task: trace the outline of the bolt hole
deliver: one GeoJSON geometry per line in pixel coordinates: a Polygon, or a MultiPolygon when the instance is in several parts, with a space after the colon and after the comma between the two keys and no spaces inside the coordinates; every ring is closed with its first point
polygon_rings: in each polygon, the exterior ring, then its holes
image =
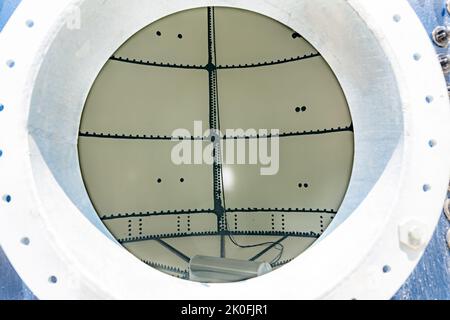
{"type": "Polygon", "coordinates": [[[178,34],[178,38],[181,39],[183,38],[183,35],[182,34],[178,34]]]}
{"type": "Polygon", "coordinates": [[[58,282],[58,278],[55,276],[50,276],[48,280],[50,282],[48,283],[55,284],[58,282]]]}
{"type": "Polygon", "coordinates": [[[393,20],[398,23],[399,22],[400,22],[402,18],[401,17],[401,16],[397,14],[393,16],[393,20]]]}
{"type": "Polygon", "coordinates": [[[423,187],[423,191],[425,192],[429,192],[431,190],[431,186],[427,184],[426,183],[423,187]]]}
{"type": "Polygon", "coordinates": [[[437,146],[437,141],[435,140],[430,140],[429,143],[428,143],[431,148],[433,148],[437,146]]]}
{"type": "Polygon", "coordinates": [[[6,64],[9,68],[13,68],[15,65],[15,61],[13,60],[8,60],[6,63],[6,64]]]}
{"type": "Polygon", "coordinates": [[[159,38],[162,34],[160,31],[157,31],[156,34],[159,38]]]}
{"type": "Polygon", "coordinates": [[[8,203],[10,203],[12,201],[12,197],[9,195],[4,195],[3,198],[4,201],[8,203]]]}
{"type": "Polygon", "coordinates": [[[292,34],[292,38],[295,39],[302,37],[301,36],[299,33],[295,32],[292,34]]]}
{"type": "Polygon", "coordinates": [[[426,98],[426,102],[430,104],[431,103],[434,101],[434,97],[432,96],[427,96],[426,98]]]}
{"type": "Polygon", "coordinates": [[[157,181],[158,184],[162,183],[162,179],[160,178],[158,178],[157,181]]]}
{"type": "Polygon", "coordinates": [[[391,271],[391,267],[389,265],[385,265],[382,270],[383,270],[383,273],[389,273],[391,271]]]}
{"type": "Polygon", "coordinates": [[[27,237],[23,237],[25,238],[22,238],[20,242],[25,246],[28,246],[30,243],[30,239],[27,237]]]}
{"type": "Polygon", "coordinates": [[[183,178],[181,178],[180,181],[182,183],[184,183],[185,179],[183,178]]]}
{"type": "Polygon", "coordinates": [[[31,20],[27,20],[26,22],[26,26],[29,28],[32,28],[34,25],[34,21],[30,19],[31,20]]]}

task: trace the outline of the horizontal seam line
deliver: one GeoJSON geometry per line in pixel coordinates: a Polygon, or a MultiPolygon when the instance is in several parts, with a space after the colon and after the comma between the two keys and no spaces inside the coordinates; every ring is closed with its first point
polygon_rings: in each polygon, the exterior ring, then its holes
{"type": "MultiPolygon", "coordinates": [[[[100,219],[105,220],[121,219],[141,217],[161,216],[184,215],[207,214],[215,214],[214,209],[207,209],[203,210],[191,210],[169,211],[152,212],[142,213],[125,213],[118,215],[105,215],[100,219]]],[[[332,209],[292,208],[230,208],[225,210],[226,213],[236,213],[243,212],[241,213],[260,212],[274,212],[297,213],[314,213],[335,214],[338,212],[332,209]]]]}
{"type": "Polygon", "coordinates": [[[164,234],[136,237],[127,237],[129,238],[118,239],[118,242],[122,244],[125,243],[129,243],[147,241],[151,241],[155,239],[164,239],[185,238],[190,237],[213,236],[231,235],[234,236],[284,236],[306,238],[319,238],[321,234],[313,232],[274,232],[252,231],[234,231],[219,232],[215,232],[181,233],[164,234]]]}
{"type": "MultiPolygon", "coordinates": [[[[190,140],[192,141],[197,140],[206,141],[210,140],[210,137],[197,137],[193,136],[189,137],[164,136],[158,135],[153,136],[151,135],[132,135],[104,133],[86,132],[80,132],[79,135],[81,137],[96,138],[106,139],[129,140],[156,140],[177,141],[190,140]]],[[[244,136],[223,136],[219,138],[225,140],[242,139],[260,139],[283,138],[301,136],[309,136],[326,134],[346,132],[353,132],[353,126],[346,127],[341,127],[328,129],[292,132],[281,133],[276,135],[268,134],[270,135],[244,136]]]]}

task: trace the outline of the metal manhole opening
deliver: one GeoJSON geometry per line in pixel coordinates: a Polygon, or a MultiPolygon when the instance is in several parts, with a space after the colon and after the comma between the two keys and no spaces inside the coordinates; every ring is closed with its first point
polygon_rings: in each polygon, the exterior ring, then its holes
{"type": "Polygon", "coordinates": [[[107,62],[92,87],[84,108],[80,129],[78,150],[84,183],[97,213],[118,242],[143,262],[170,275],[201,282],[229,282],[243,280],[269,272],[291,261],[314,243],[318,239],[335,217],[346,193],[352,170],[354,147],[352,118],[343,92],[332,70],[316,49],[301,35],[278,22],[260,14],[240,9],[216,7],[187,10],[171,15],[151,24],[130,38],[107,62]]]}

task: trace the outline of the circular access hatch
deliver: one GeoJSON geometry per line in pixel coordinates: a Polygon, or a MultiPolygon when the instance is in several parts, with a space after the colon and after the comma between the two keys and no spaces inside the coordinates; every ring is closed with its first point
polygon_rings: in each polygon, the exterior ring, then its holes
{"type": "Polygon", "coordinates": [[[93,85],[84,108],[78,145],[81,169],[86,187],[97,213],[116,239],[138,258],[151,266],[183,278],[205,281],[237,281],[256,275],[260,264],[265,263],[267,268],[277,268],[292,260],[317,240],[334,218],[344,197],[350,178],[353,159],[353,127],[346,99],[337,79],[319,52],[298,33],[274,20],[253,12],[232,8],[210,7],[184,11],[159,20],[134,35],[110,58],[93,85]],[[202,275],[191,271],[190,261],[197,256],[199,270],[205,269],[202,275]],[[210,261],[215,261],[219,266],[211,270],[210,261]]]}

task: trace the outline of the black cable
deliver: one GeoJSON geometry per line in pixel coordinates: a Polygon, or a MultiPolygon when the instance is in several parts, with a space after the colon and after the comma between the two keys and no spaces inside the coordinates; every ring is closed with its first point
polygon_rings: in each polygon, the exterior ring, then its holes
{"type": "MultiPolygon", "coordinates": [[[[266,242],[250,245],[242,245],[237,242],[230,233],[229,235],[228,233],[228,237],[233,244],[238,247],[244,249],[259,247],[267,245],[275,245],[274,248],[278,250],[279,250],[279,254],[269,263],[272,264],[279,262],[284,252],[284,245],[281,244],[274,241],[272,242],[266,242]]],[[[229,226],[227,216],[226,208],[227,208],[226,204],[226,200],[224,184],[223,171],[222,169],[221,172],[222,177],[221,181],[223,193],[222,195],[223,203],[223,211],[226,227],[229,231],[229,226]]]]}

